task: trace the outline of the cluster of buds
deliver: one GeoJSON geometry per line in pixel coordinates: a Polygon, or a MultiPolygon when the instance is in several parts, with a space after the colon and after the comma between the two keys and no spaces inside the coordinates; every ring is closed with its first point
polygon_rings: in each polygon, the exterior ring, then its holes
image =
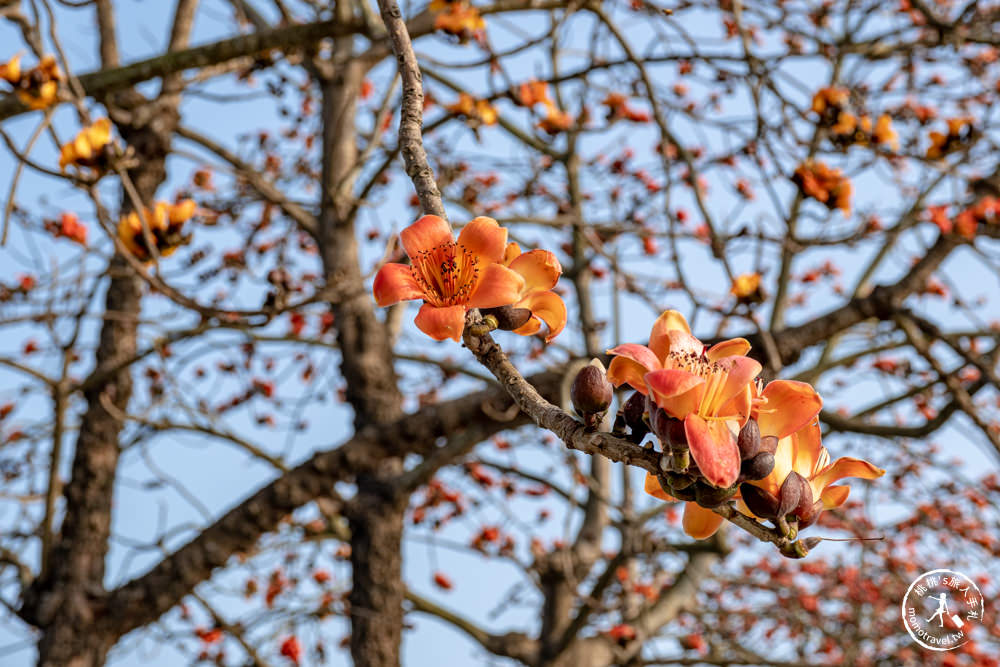
{"type": "Polygon", "coordinates": [[[0,80],[4,80],[12,86],[17,97],[24,105],[33,110],[40,110],[52,106],[57,100],[59,84],[63,77],[54,57],[50,55],[45,57],[34,67],[25,71],[20,67],[20,54],[0,66],[0,80]]]}
{"type": "Polygon", "coordinates": [[[846,89],[833,87],[819,89],[814,96],[812,102],[812,109],[819,117],[819,125],[827,129],[831,142],[845,149],[853,145],[868,146],[886,146],[895,152],[899,149],[898,136],[892,126],[892,118],[887,114],[881,114],[874,123],[870,114],[850,110],[850,94],[846,89]]]}
{"type": "Polygon", "coordinates": [[[942,158],[946,155],[970,144],[974,137],[975,131],[972,118],[965,117],[947,119],[948,133],[933,131],[929,133],[930,145],[927,150],[926,155],[927,159],[934,160],[942,158]]]}
{"type": "Polygon", "coordinates": [[[99,176],[111,168],[113,161],[117,155],[117,150],[111,136],[111,121],[107,118],[101,118],[79,132],[75,138],[61,147],[59,163],[60,171],[65,171],[67,167],[71,165],[78,168],[86,168],[92,171],[94,175],[99,176]]]}
{"type": "Polygon", "coordinates": [[[849,216],[851,211],[852,184],[839,168],[831,168],[822,162],[809,160],[798,166],[793,175],[793,182],[797,185],[804,196],[813,198],[825,205],[831,210],[840,209],[845,216],[849,216]]]}
{"type": "Polygon", "coordinates": [[[435,30],[454,36],[462,44],[466,44],[473,39],[480,41],[485,40],[485,22],[477,9],[473,7],[465,0],[433,0],[429,7],[429,11],[437,13],[434,25],[435,30]]]}
{"type": "Polygon", "coordinates": [[[118,226],[118,236],[127,249],[137,258],[144,261],[151,259],[150,245],[147,240],[147,230],[157,254],[161,257],[169,256],[180,246],[190,241],[190,236],[183,233],[184,224],[196,213],[195,201],[187,199],[175,204],[157,201],[152,209],[146,208],[141,217],[138,212],[133,211],[122,217],[118,226]]]}

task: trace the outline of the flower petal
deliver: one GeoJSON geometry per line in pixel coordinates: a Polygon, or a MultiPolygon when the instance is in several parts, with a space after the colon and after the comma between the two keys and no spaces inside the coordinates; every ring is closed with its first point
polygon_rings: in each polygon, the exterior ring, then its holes
{"type": "Polygon", "coordinates": [[[633,360],[648,371],[659,370],[663,367],[659,359],[651,349],[643,345],[631,344],[621,344],[607,351],[607,354],[628,359],[633,360]]]}
{"type": "Polygon", "coordinates": [[[509,242],[506,246],[502,263],[509,267],[512,262],[522,254],[520,247],[516,242],[509,242]]]}
{"type": "Polygon", "coordinates": [[[751,348],[751,344],[746,339],[740,338],[735,338],[718,343],[707,350],[706,355],[709,360],[713,361],[730,356],[745,356],[751,348]]]}
{"type": "Polygon", "coordinates": [[[720,488],[730,487],[736,481],[740,470],[740,455],[735,439],[724,422],[715,420],[707,421],[692,412],[684,418],[685,431],[691,455],[708,482],[720,488]]]}
{"type": "Polygon", "coordinates": [[[664,356],[660,358],[664,360],[664,365],[667,365],[667,359],[666,355],[674,353],[681,354],[691,354],[700,357],[705,350],[705,346],[699,339],[688,333],[680,330],[671,330],[666,333],[665,337],[666,339],[664,356]]]}
{"type": "Polygon", "coordinates": [[[675,498],[664,491],[657,478],[651,474],[647,472],[644,484],[644,491],[648,494],[659,499],[670,502],[677,500],[675,498]]]}
{"type": "Polygon", "coordinates": [[[703,507],[693,502],[686,502],[682,522],[683,529],[686,534],[695,539],[706,539],[715,534],[723,522],[723,518],[711,510],[703,507]]]}
{"type": "Polygon", "coordinates": [[[646,367],[631,359],[623,356],[613,358],[610,363],[607,372],[607,378],[616,388],[626,384],[642,394],[647,396],[648,390],[645,383],[644,377],[649,371],[646,367]]]}
{"type": "Polygon", "coordinates": [[[413,277],[411,266],[395,263],[388,263],[381,268],[376,275],[373,284],[373,291],[376,303],[380,307],[389,306],[402,301],[423,298],[424,292],[413,277]]]}
{"type": "Polygon", "coordinates": [[[412,258],[417,256],[420,252],[429,250],[444,244],[453,242],[452,232],[447,222],[438,216],[432,215],[425,215],[400,232],[400,239],[407,254],[412,258]]]}
{"type": "Polygon", "coordinates": [[[456,306],[438,307],[425,303],[419,311],[415,319],[416,326],[427,335],[439,341],[451,338],[457,342],[461,340],[461,336],[464,329],[466,307],[460,305],[456,306]]]}
{"type": "Polygon", "coordinates": [[[822,406],[822,399],[811,385],[801,382],[786,380],[775,380],[766,385],[760,397],[767,401],[759,407],[757,419],[762,435],[773,435],[781,439],[796,432],[816,417],[822,406]]]}
{"type": "Polygon", "coordinates": [[[528,321],[519,328],[513,330],[513,333],[523,336],[530,336],[535,334],[541,330],[541,320],[537,317],[533,316],[528,319],[528,321]]]}
{"type": "Polygon", "coordinates": [[[717,390],[711,399],[711,404],[707,406],[708,414],[715,416],[730,416],[718,414],[720,409],[740,392],[746,389],[762,370],[761,364],[757,361],[744,356],[731,356],[713,361],[716,365],[720,366],[726,373],[725,383],[717,390]]]}
{"type": "Polygon", "coordinates": [[[527,308],[532,312],[533,318],[539,318],[547,325],[549,332],[546,338],[546,342],[551,342],[565,327],[567,320],[567,312],[565,304],[561,298],[553,291],[534,291],[515,305],[520,308],[527,308]]]}
{"type": "Polygon", "coordinates": [[[812,478],[814,473],[827,466],[829,459],[827,451],[822,445],[821,438],[821,432],[818,420],[814,420],[790,436],[791,448],[791,468],[807,479],[812,478]]]}
{"type": "Polygon", "coordinates": [[[837,485],[839,486],[829,486],[822,492],[820,498],[825,509],[833,509],[845,503],[849,495],[850,488],[846,486],[837,485]]]}
{"type": "Polygon", "coordinates": [[[835,482],[846,477],[854,477],[862,479],[875,479],[882,476],[885,471],[864,460],[848,457],[844,457],[836,460],[832,465],[828,466],[813,478],[810,482],[815,492],[818,491],[820,496],[825,489],[835,482]]]}
{"type": "Polygon", "coordinates": [[[532,292],[540,290],[548,290],[555,286],[562,272],[561,266],[555,255],[549,251],[538,249],[519,255],[508,266],[522,276],[525,281],[525,292],[532,292]]]}
{"type": "Polygon", "coordinates": [[[668,347],[667,332],[671,330],[680,330],[690,334],[690,328],[686,320],[682,314],[675,310],[667,310],[660,315],[654,323],[650,335],[649,347],[652,349],[659,359],[663,360],[669,350],[668,347]]]}
{"type": "Polygon", "coordinates": [[[679,419],[683,419],[696,410],[701,402],[705,388],[705,383],[704,379],[687,371],[675,369],[664,369],[648,373],[644,376],[644,380],[656,404],[667,412],[669,416],[679,419]]]}
{"type": "Polygon", "coordinates": [[[745,424],[752,411],[752,385],[748,384],[745,388],[721,407],[718,411],[718,415],[738,421],[741,427],[745,424]]]}
{"type": "Polygon", "coordinates": [[[483,269],[477,286],[470,296],[468,303],[469,307],[482,308],[490,308],[513,304],[520,299],[524,281],[519,274],[498,263],[488,263],[483,269]]]}
{"type": "Polygon", "coordinates": [[[463,227],[458,237],[457,243],[473,254],[490,262],[499,262],[503,259],[507,243],[508,231],[491,218],[481,216],[475,218],[463,227]]]}

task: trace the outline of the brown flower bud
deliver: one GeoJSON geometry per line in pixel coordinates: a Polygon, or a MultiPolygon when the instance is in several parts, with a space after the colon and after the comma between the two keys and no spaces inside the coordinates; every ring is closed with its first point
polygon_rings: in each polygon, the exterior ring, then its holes
{"type": "Polygon", "coordinates": [[[775,436],[763,436],[760,440],[760,451],[765,451],[774,454],[776,451],[778,444],[778,438],[775,436]]]}
{"type": "Polygon", "coordinates": [[[645,395],[635,391],[626,401],[622,409],[622,413],[626,424],[631,430],[631,440],[637,443],[641,441],[649,431],[649,427],[644,418],[646,407],[645,395]]]}
{"type": "Polygon", "coordinates": [[[742,499],[753,514],[761,518],[774,520],[776,518],[779,502],[777,498],[769,492],[756,486],[749,484],[742,484],[740,488],[742,499]]]}
{"type": "Polygon", "coordinates": [[[754,481],[762,479],[766,477],[770,474],[774,467],[775,461],[774,455],[765,451],[761,451],[752,458],[743,461],[741,467],[741,474],[745,479],[754,481]]]}
{"type": "Polygon", "coordinates": [[[698,482],[694,486],[696,503],[703,507],[710,508],[719,506],[731,498],[736,492],[736,487],[722,488],[718,488],[702,482],[698,482]]]}
{"type": "Polygon", "coordinates": [[[613,387],[606,377],[606,373],[599,361],[594,360],[579,371],[572,384],[570,392],[570,398],[575,409],[581,417],[602,413],[607,410],[613,399],[613,387]]]}
{"type": "Polygon", "coordinates": [[[531,318],[531,313],[530,309],[522,308],[517,308],[510,305],[481,310],[482,316],[491,315],[497,320],[497,328],[501,330],[512,331],[521,327],[531,318]]]}
{"type": "Polygon", "coordinates": [[[779,494],[778,518],[781,518],[792,512],[798,508],[804,494],[808,494],[809,501],[811,505],[811,489],[807,481],[798,473],[793,471],[788,474],[780,489],[779,494]]]}
{"type": "MultiPolygon", "coordinates": [[[[740,431],[737,439],[737,443],[741,457],[744,461],[753,458],[760,452],[761,444],[761,437],[758,424],[755,419],[750,418],[740,431]]],[[[752,479],[760,479],[758,478],[749,478],[752,479]]]]}

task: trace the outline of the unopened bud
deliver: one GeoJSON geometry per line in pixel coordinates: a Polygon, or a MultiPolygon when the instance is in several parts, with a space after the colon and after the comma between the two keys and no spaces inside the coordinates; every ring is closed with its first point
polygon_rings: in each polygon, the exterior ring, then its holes
{"type": "Polygon", "coordinates": [[[779,440],[776,436],[763,436],[760,440],[760,447],[759,451],[765,451],[774,454],[777,448],[779,440]]]}
{"type": "Polygon", "coordinates": [[[809,486],[808,481],[796,472],[792,471],[787,476],[780,488],[779,495],[778,517],[782,518],[797,509],[804,494],[808,493],[809,502],[811,505],[811,489],[809,486]]]}
{"type": "Polygon", "coordinates": [[[753,514],[763,519],[769,519],[773,520],[776,519],[779,502],[775,496],[769,492],[756,486],[749,484],[742,484],[740,488],[742,498],[744,502],[753,514]]]}
{"type": "Polygon", "coordinates": [[[722,488],[718,488],[706,483],[699,482],[694,485],[696,502],[702,507],[711,508],[719,506],[731,498],[736,492],[736,487],[722,488]]]}
{"type": "Polygon", "coordinates": [[[508,331],[512,331],[517,329],[526,324],[531,317],[531,313],[530,309],[524,308],[518,308],[508,305],[486,309],[481,309],[481,313],[484,317],[491,314],[496,320],[498,329],[508,331]]]}
{"type": "Polygon", "coordinates": [[[573,405],[578,414],[586,419],[588,415],[595,415],[605,412],[611,404],[613,397],[613,387],[606,377],[606,372],[601,362],[595,359],[579,371],[571,385],[570,396],[573,405]]]}
{"type": "Polygon", "coordinates": [[[738,434],[737,443],[741,457],[744,461],[753,458],[760,452],[761,442],[761,437],[758,422],[751,417],[742,428],[738,434]]]}
{"type": "Polygon", "coordinates": [[[625,403],[622,409],[622,413],[626,424],[631,430],[631,440],[637,443],[641,441],[649,431],[649,426],[643,417],[646,409],[646,405],[645,396],[638,392],[634,392],[625,403]]]}
{"type": "Polygon", "coordinates": [[[752,458],[743,461],[741,465],[741,475],[747,480],[756,481],[764,478],[768,476],[774,468],[775,460],[774,455],[768,452],[761,451],[752,458]]]}

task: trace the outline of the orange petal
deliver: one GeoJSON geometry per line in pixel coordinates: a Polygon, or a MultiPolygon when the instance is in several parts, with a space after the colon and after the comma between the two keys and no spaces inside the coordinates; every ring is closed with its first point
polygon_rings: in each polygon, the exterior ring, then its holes
{"type": "Polygon", "coordinates": [[[538,317],[532,316],[525,324],[518,328],[513,330],[513,333],[523,336],[530,336],[535,334],[541,330],[542,323],[538,317]]]}
{"type": "Polygon", "coordinates": [[[744,356],[730,356],[715,361],[714,363],[723,369],[726,374],[725,383],[719,388],[711,399],[707,414],[725,416],[718,411],[740,392],[745,390],[761,371],[762,367],[759,362],[744,356]]]}
{"type": "Polygon", "coordinates": [[[458,244],[473,254],[490,262],[499,262],[503,259],[507,243],[508,231],[491,218],[481,216],[475,218],[463,227],[458,237],[458,244]]]}
{"type": "Polygon", "coordinates": [[[701,402],[705,388],[705,379],[686,371],[677,369],[664,369],[647,373],[643,378],[656,404],[667,412],[669,416],[679,419],[683,419],[696,410],[701,402]]]}
{"type": "Polygon", "coordinates": [[[551,291],[537,291],[530,294],[516,304],[517,307],[528,308],[534,317],[543,320],[550,331],[546,337],[546,342],[553,340],[565,327],[567,320],[567,310],[564,302],[557,294],[551,291]]]}
{"type": "MultiPolygon", "coordinates": [[[[699,339],[688,333],[680,330],[671,330],[666,333],[666,343],[664,355],[669,353],[690,354],[701,356],[705,350],[705,346],[699,339]]],[[[664,364],[667,365],[666,356],[663,356],[664,364]]]]}
{"type": "Polygon", "coordinates": [[[524,281],[520,275],[499,263],[488,263],[482,270],[478,285],[469,298],[468,306],[478,308],[490,308],[513,304],[519,300],[523,287],[524,281]]]}
{"type": "Polygon", "coordinates": [[[790,436],[780,440],[774,453],[775,463],[771,473],[762,480],[750,481],[746,482],[777,496],[781,487],[789,473],[793,471],[793,467],[795,452],[795,444],[790,436]]]}
{"type": "Polygon", "coordinates": [[[715,534],[723,522],[723,518],[711,510],[700,506],[693,502],[686,502],[682,522],[683,529],[686,534],[695,539],[706,539],[715,534]]]}
{"type": "Polygon", "coordinates": [[[846,501],[849,495],[850,488],[846,486],[831,486],[823,490],[820,496],[824,509],[832,509],[840,506],[846,501]]]}
{"type": "Polygon", "coordinates": [[[518,257],[522,254],[520,247],[516,242],[509,242],[506,247],[504,252],[503,263],[504,265],[508,266],[518,257]]]}
{"type": "Polygon", "coordinates": [[[654,323],[650,335],[650,342],[649,346],[660,360],[664,359],[669,349],[669,345],[667,337],[667,332],[673,330],[680,330],[690,334],[690,328],[686,320],[682,314],[675,310],[667,310],[660,315],[654,323]]]}
{"type": "Polygon", "coordinates": [[[465,316],[466,310],[465,306],[438,307],[425,303],[419,311],[415,319],[416,326],[427,335],[439,341],[451,338],[457,342],[461,340],[461,336],[464,329],[465,316]]]}
{"type": "Polygon", "coordinates": [[[822,491],[835,482],[846,477],[854,477],[862,479],[875,479],[882,476],[885,471],[864,460],[848,457],[844,457],[836,460],[832,465],[828,466],[809,481],[815,490],[822,491]]]}
{"type": "Polygon", "coordinates": [[[540,290],[548,290],[555,286],[562,272],[561,266],[555,255],[549,251],[537,249],[520,255],[509,264],[510,268],[520,274],[525,280],[525,292],[532,292],[540,290]]]}
{"type": "Polygon", "coordinates": [[[740,338],[736,338],[723,341],[711,347],[705,352],[709,360],[714,361],[730,356],[745,356],[751,348],[751,344],[746,339],[740,338]]]}
{"type": "Polygon", "coordinates": [[[648,393],[645,382],[644,377],[649,371],[647,368],[637,362],[625,357],[614,357],[610,363],[607,372],[607,378],[614,386],[619,387],[624,384],[627,384],[644,395],[648,393]]]}
{"type": "Polygon", "coordinates": [[[761,395],[767,401],[759,408],[758,423],[762,435],[774,435],[780,439],[793,434],[814,419],[822,407],[822,399],[811,385],[801,382],[785,380],[775,380],[766,385],[761,395]]]}
{"type": "Polygon", "coordinates": [[[693,412],[684,419],[685,431],[691,455],[708,482],[718,487],[723,488],[733,485],[739,475],[740,467],[740,454],[734,437],[724,422],[716,420],[706,421],[693,412]]]}
{"type": "Polygon", "coordinates": [[[646,493],[662,500],[670,502],[677,500],[665,492],[659,482],[657,478],[649,473],[647,473],[645,478],[644,489],[646,493]]]}
{"type": "Polygon", "coordinates": [[[828,464],[829,456],[821,441],[821,432],[818,420],[814,420],[797,431],[788,438],[791,443],[791,468],[809,480],[813,475],[814,471],[818,472],[828,464]]]}
{"type": "Polygon", "coordinates": [[[746,422],[751,413],[752,407],[752,384],[748,384],[744,389],[719,408],[718,412],[718,416],[724,417],[738,421],[742,427],[746,422]]]}
{"type": "Polygon", "coordinates": [[[443,244],[453,242],[452,232],[447,222],[435,215],[425,215],[400,232],[400,239],[408,256],[412,258],[416,257],[420,252],[430,250],[443,244]]]}
{"type": "Polygon", "coordinates": [[[389,306],[402,301],[423,298],[424,292],[413,277],[411,266],[395,263],[388,263],[381,268],[376,275],[373,284],[373,291],[376,303],[380,307],[389,306]]]}
{"type": "Polygon", "coordinates": [[[607,351],[609,355],[630,359],[636,362],[648,372],[661,369],[662,365],[659,359],[651,349],[641,345],[632,343],[619,345],[607,351]]]}

